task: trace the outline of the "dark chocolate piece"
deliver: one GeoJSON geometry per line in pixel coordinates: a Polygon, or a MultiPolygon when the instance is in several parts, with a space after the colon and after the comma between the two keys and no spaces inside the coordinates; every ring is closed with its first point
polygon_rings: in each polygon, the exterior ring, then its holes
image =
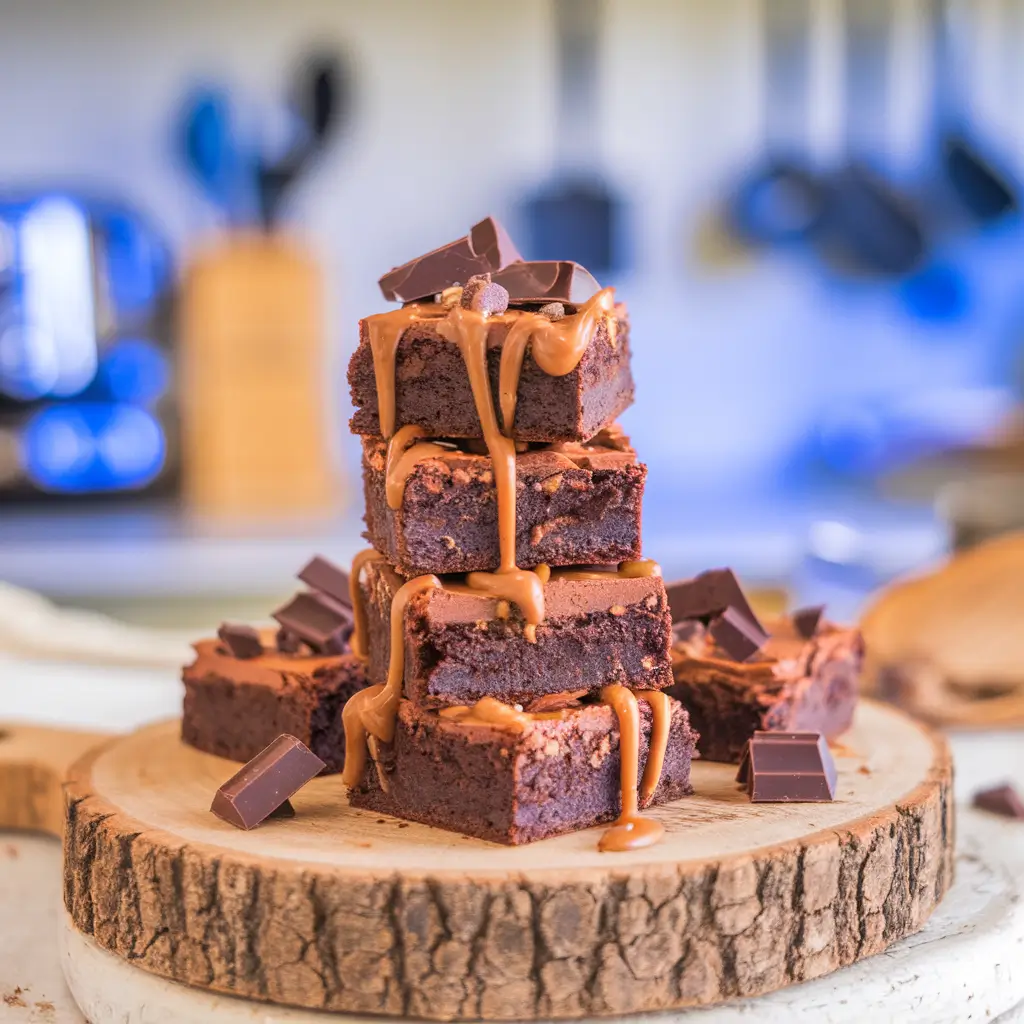
{"type": "Polygon", "coordinates": [[[196,749],[245,764],[283,732],[297,737],[325,762],[330,773],[342,770],[345,742],[341,711],[349,698],[369,684],[364,662],[350,654],[327,658],[304,653],[277,653],[269,643],[262,657],[241,662],[220,651],[217,640],[203,640],[196,644],[196,661],[182,671],[185,693],[182,723],[182,739],[196,749]]]}
{"type": "MultiPolygon", "coordinates": [[[[642,500],[646,473],[622,432],[608,430],[585,445],[573,443],[529,450],[516,456],[516,562],[522,568],[548,565],[609,564],[641,558],[642,500]]],[[[493,467],[489,455],[462,451],[436,455],[417,463],[408,476],[399,508],[389,506],[386,491],[386,443],[376,438],[363,438],[363,477],[368,539],[402,575],[443,574],[498,569],[500,559],[493,467]]]]}
{"type": "Polygon", "coordinates": [[[295,737],[283,733],[217,790],[210,811],[228,823],[246,830],[256,827],[307,783],[322,771],[325,763],[295,737]]]}
{"type": "Polygon", "coordinates": [[[379,284],[385,300],[407,303],[437,295],[452,285],[464,285],[472,276],[496,272],[521,258],[510,238],[499,222],[491,216],[471,227],[469,234],[391,270],[380,278],[379,284]]]}
{"type": "MultiPolygon", "coordinates": [[[[595,573],[592,579],[575,579],[555,569],[545,589],[545,620],[536,629],[535,643],[528,640],[519,608],[511,604],[507,618],[499,617],[498,600],[460,586],[458,577],[445,579],[446,587],[427,590],[410,598],[403,618],[404,695],[422,707],[471,705],[487,695],[509,705],[527,705],[541,695],[569,690],[595,691],[612,680],[634,689],[660,689],[671,683],[670,630],[662,580],[657,577],[624,578],[612,573],[595,573]]],[[[368,675],[377,682],[387,677],[391,646],[391,602],[403,581],[384,560],[367,563],[361,580],[368,613],[368,675]]]]}
{"type": "Polygon", "coordinates": [[[737,782],[745,785],[753,802],[827,802],[834,799],[837,776],[835,765],[825,737],[818,733],[786,733],[757,731],[750,739],[737,775],[737,782]]]}
{"type": "Polygon", "coordinates": [[[768,636],[758,625],[746,618],[744,614],[734,607],[729,607],[723,613],[712,620],[709,626],[709,631],[715,642],[732,660],[739,662],[748,661],[768,641],[768,636]]]}
{"type": "Polygon", "coordinates": [[[511,264],[499,272],[493,274],[493,280],[507,288],[511,302],[544,302],[554,300],[579,304],[584,302],[600,289],[600,285],[584,267],[571,261],[519,261],[511,264]]]}
{"type": "Polygon", "coordinates": [[[705,571],[692,579],[673,583],[667,586],[669,604],[674,622],[690,619],[700,619],[707,622],[725,612],[727,608],[734,607],[749,621],[763,632],[763,627],[747,600],[732,569],[724,568],[705,571]]]}
{"type": "Polygon", "coordinates": [[[772,634],[757,659],[746,662],[731,661],[702,629],[691,633],[673,648],[674,685],[670,692],[688,708],[695,728],[701,735],[699,751],[706,760],[737,763],[749,738],[756,731],[817,731],[832,739],[850,726],[857,701],[859,676],[863,657],[863,642],[857,630],[842,629],[823,622],[813,639],[805,641],[796,634],[789,617],[768,623],[772,634]]]}
{"type": "Polygon", "coordinates": [[[321,556],[317,555],[298,573],[298,579],[306,584],[311,588],[324,594],[340,605],[351,608],[351,599],[348,573],[321,556]]]}
{"type": "MultiPolygon", "coordinates": [[[[379,748],[377,765],[368,759],[362,783],[347,792],[351,805],[500,843],[522,844],[614,820],[621,808],[621,766],[617,719],[612,709],[602,704],[566,710],[561,718],[536,719],[524,728],[465,724],[403,701],[399,704],[394,743],[379,748]]],[[[668,741],[660,781],[650,804],[669,802],[691,794],[690,769],[695,737],[684,708],[672,701],[668,741]]],[[[652,723],[651,707],[641,698],[638,766],[641,776],[647,760],[652,723]]]]}
{"type": "Polygon", "coordinates": [[[1024,820],[1024,802],[1013,786],[1005,784],[976,792],[972,799],[972,805],[993,814],[1017,820],[1024,820]]]}
{"type": "Polygon", "coordinates": [[[470,309],[486,316],[497,315],[506,312],[509,302],[509,295],[506,289],[499,284],[491,280],[491,275],[474,275],[463,288],[460,303],[463,308],[470,309]]]}
{"type": "Polygon", "coordinates": [[[246,625],[223,623],[218,630],[218,637],[227,649],[235,658],[248,659],[257,657],[263,653],[263,648],[259,635],[255,629],[246,625]]]}
{"type": "Polygon", "coordinates": [[[343,654],[348,648],[348,640],[353,630],[353,619],[350,609],[342,607],[313,593],[299,593],[288,604],[271,613],[273,617],[284,628],[296,634],[316,652],[324,654],[343,654]]]}
{"type": "Polygon", "coordinates": [[[282,627],[277,630],[275,641],[278,652],[288,654],[295,654],[299,652],[302,642],[298,635],[287,629],[282,627]]]}
{"type": "Polygon", "coordinates": [[[266,820],[279,819],[277,818],[288,819],[293,818],[297,815],[290,800],[286,800],[268,816],[266,820]]]}
{"type": "Polygon", "coordinates": [[[804,639],[811,639],[817,632],[824,610],[825,605],[817,605],[799,609],[793,612],[791,616],[794,627],[799,635],[804,639]]]}

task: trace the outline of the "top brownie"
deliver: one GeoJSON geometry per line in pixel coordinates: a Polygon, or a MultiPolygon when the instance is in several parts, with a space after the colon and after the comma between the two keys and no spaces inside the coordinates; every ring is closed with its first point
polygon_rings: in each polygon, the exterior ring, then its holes
{"type": "MultiPolygon", "coordinates": [[[[577,367],[563,376],[550,376],[537,365],[528,344],[519,379],[517,404],[511,436],[526,442],[587,441],[614,421],[633,401],[634,385],[631,373],[628,319],[624,305],[617,304],[614,313],[600,318],[577,367]]],[[[443,306],[431,304],[423,307],[425,314],[406,329],[397,347],[395,371],[395,429],[414,423],[434,437],[481,437],[481,427],[463,358],[457,345],[443,337],[438,328],[445,313],[443,306]]],[[[380,436],[382,432],[378,415],[377,385],[366,320],[360,322],[360,343],[349,364],[348,376],[355,413],[349,425],[355,434],[380,436]]],[[[503,421],[499,396],[499,368],[504,342],[517,311],[511,309],[504,315],[494,317],[489,326],[487,359],[493,402],[503,434],[509,434],[503,421]]]]}

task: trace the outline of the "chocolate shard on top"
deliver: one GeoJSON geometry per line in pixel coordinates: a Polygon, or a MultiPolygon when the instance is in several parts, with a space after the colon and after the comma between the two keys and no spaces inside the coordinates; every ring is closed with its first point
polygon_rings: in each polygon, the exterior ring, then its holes
{"type": "Polygon", "coordinates": [[[737,578],[731,569],[724,568],[705,571],[692,579],[673,583],[667,586],[667,595],[673,624],[694,618],[708,623],[712,619],[723,614],[730,607],[734,608],[763,633],[764,629],[745,596],[737,578]]]}
{"type": "Polygon", "coordinates": [[[321,592],[339,604],[348,608],[352,607],[349,576],[346,572],[322,556],[316,555],[298,574],[298,579],[313,589],[321,592]]]}
{"type": "Polygon", "coordinates": [[[273,618],[287,631],[296,635],[318,653],[327,655],[344,653],[348,647],[348,641],[353,629],[353,619],[351,610],[315,593],[299,593],[289,603],[272,613],[273,618]]]}
{"type": "Polygon", "coordinates": [[[250,659],[260,656],[263,652],[263,646],[258,632],[250,626],[237,624],[224,623],[219,627],[217,635],[232,656],[241,659],[250,659]]]}
{"type": "Polygon", "coordinates": [[[792,613],[791,618],[794,627],[800,637],[807,640],[811,639],[816,635],[824,610],[824,605],[806,607],[796,610],[792,613]]]}
{"type": "Polygon", "coordinates": [[[385,300],[406,303],[431,297],[454,285],[464,285],[473,276],[497,272],[511,264],[522,259],[504,228],[495,218],[489,217],[471,227],[469,234],[391,270],[378,280],[385,300]]]}
{"type": "Polygon", "coordinates": [[[818,733],[789,733],[756,731],[749,741],[737,774],[737,782],[745,785],[753,802],[827,802],[834,799],[837,777],[835,765],[825,737],[818,733]]]}
{"type": "Polygon", "coordinates": [[[287,817],[292,808],[283,809],[293,795],[322,771],[326,764],[298,739],[288,734],[282,734],[219,788],[211,805],[211,812],[238,828],[248,830],[258,825],[277,811],[287,817]]]}
{"type": "Polygon", "coordinates": [[[745,662],[761,649],[768,640],[768,636],[758,623],[747,618],[741,611],[734,607],[729,607],[723,613],[712,620],[708,629],[718,648],[734,661],[745,662]]]}
{"type": "Polygon", "coordinates": [[[1005,784],[986,789],[975,793],[972,800],[974,806],[991,813],[1016,820],[1024,820],[1024,802],[1012,785],[1005,784]]]}
{"type": "Polygon", "coordinates": [[[508,292],[511,303],[560,301],[575,304],[583,303],[599,290],[600,286],[594,277],[580,264],[569,261],[522,261],[512,263],[493,275],[493,281],[502,285],[508,292]]]}

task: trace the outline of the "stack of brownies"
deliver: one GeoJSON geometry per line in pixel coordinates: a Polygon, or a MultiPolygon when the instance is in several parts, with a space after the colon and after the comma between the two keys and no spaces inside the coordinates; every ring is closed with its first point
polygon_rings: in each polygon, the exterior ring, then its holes
{"type": "Polygon", "coordinates": [[[601,841],[607,850],[642,845],[658,838],[660,826],[639,814],[641,807],[687,795],[695,737],[683,706],[662,692],[672,684],[671,619],[659,568],[641,557],[641,503],[646,471],[614,420],[633,400],[627,311],[580,266],[567,262],[524,262],[498,224],[488,218],[463,238],[391,271],[380,280],[384,297],[402,306],[365,319],[348,374],[356,409],[351,429],[362,436],[367,535],[374,548],[358,556],[353,567],[354,650],[365,657],[369,685],[345,704],[346,780],[351,804],[500,842],[520,843],[620,819],[601,841]]]}

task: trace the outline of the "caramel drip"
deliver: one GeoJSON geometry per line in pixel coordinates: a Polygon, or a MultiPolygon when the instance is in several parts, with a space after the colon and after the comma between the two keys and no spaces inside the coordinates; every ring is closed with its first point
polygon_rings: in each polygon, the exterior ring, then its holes
{"type": "Polygon", "coordinates": [[[448,340],[458,345],[466,367],[484,439],[491,459],[497,498],[500,565],[495,573],[475,572],[467,576],[466,585],[496,598],[510,600],[521,609],[527,624],[524,634],[529,642],[536,642],[536,626],[544,620],[544,588],[536,573],[518,568],[515,561],[516,523],[516,454],[514,442],[500,433],[490,388],[486,354],[489,325],[487,318],[474,311],[454,307],[446,320],[438,324],[438,331],[448,340]]]}
{"type": "Polygon", "coordinates": [[[555,579],[576,581],[585,580],[602,580],[612,576],[619,578],[639,578],[662,577],[660,564],[653,560],[645,559],[637,561],[628,561],[621,563],[616,567],[595,567],[587,569],[563,569],[555,570],[555,579]]]}
{"type": "Polygon", "coordinates": [[[370,687],[354,694],[344,706],[342,718],[346,737],[346,751],[343,781],[348,786],[356,785],[361,779],[365,763],[368,734],[385,743],[390,743],[394,737],[396,714],[401,697],[404,672],[404,614],[409,601],[416,595],[441,586],[440,580],[431,574],[408,580],[393,596],[390,613],[391,639],[388,678],[385,684],[370,687]]]}
{"type": "Polygon", "coordinates": [[[385,464],[386,496],[388,507],[394,510],[401,508],[407,481],[414,470],[417,463],[423,460],[448,454],[448,449],[430,442],[413,443],[427,435],[423,429],[415,425],[407,425],[400,428],[388,441],[385,464]]]}
{"type": "MultiPolygon", "coordinates": [[[[532,342],[531,350],[535,362],[548,375],[561,376],[571,372],[580,362],[601,317],[614,312],[613,288],[604,288],[580,306],[576,314],[555,322],[539,314],[524,312],[511,323],[502,351],[499,378],[499,392],[502,416],[506,431],[511,433],[517,402],[518,386],[527,345],[532,342]]],[[[610,337],[614,345],[615,330],[610,326],[610,337]]]]}
{"type": "Polygon", "coordinates": [[[396,387],[395,372],[397,348],[406,330],[427,311],[415,304],[365,318],[373,358],[378,404],[378,412],[381,434],[386,439],[392,436],[395,426],[396,402],[395,395],[396,387]]]}
{"type": "Polygon", "coordinates": [[[460,724],[507,727],[522,731],[535,721],[560,719],[564,716],[561,710],[545,712],[527,712],[503,703],[492,697],[484,697],[471,706],[460,705],[442,709],[438,713],[440,717],[453,720],[460,724]]]}
{"type": "Polygon", "coordinates": [[[668,743],[671,720],[671,705],[669,697],[664,692],[647,690],[634,692],[636,697],[647,702],[652,710],[652,728],[648,756],[640,788],[640,804],[646,806],[653,797],[661,778],[668,743]]]}
{"type": "Polygon", "coordinates": [[[603,686],[600,692],[602,702],[612,707],[618,719],[619,728],[621,771],[621,813],[617,820],[602,836],[598,848],[603,852],[624,852],[649,846],[659,841],[664,831],[660,823],[640,815],[638,803],[638,776],[640,717],[636,696],[620,683],[603,686]]]}
{"type": "Polygon", "coordinates": [[[354,655],[364,660],[368,657],[367,628],[367,613],[359,580],[363,568],[369,562],[383,560],[383,556],[373,548],[358,552],[353,559],[349,580],[350,595],[354,616],[354,629],[349,642],[354,655]]]}

